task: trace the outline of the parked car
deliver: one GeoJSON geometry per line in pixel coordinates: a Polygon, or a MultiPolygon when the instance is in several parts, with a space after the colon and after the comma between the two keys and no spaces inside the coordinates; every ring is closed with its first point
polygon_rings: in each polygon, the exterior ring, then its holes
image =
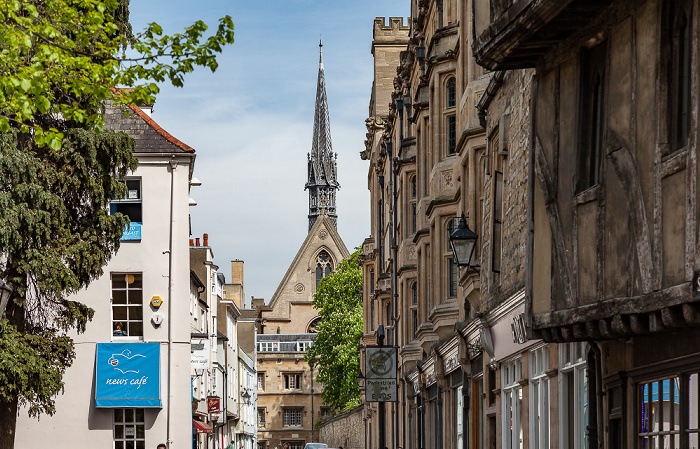
{"type": "Polygon", "coordinates": [[[324,443],[312,442],[310,443],[306,443],[305,448],[303,449],[324,449],[328,448],[328,445],[324,443]]]}

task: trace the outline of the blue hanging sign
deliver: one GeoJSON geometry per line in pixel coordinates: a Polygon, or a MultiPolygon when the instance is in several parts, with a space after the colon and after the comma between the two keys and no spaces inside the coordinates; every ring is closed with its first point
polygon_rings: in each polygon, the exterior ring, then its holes
{"type": "Polygon", "coordinates": [[[121,407],[162,408],[160,396],[160,343],[97,343],[95,403],[95,407],[121,407]]]}

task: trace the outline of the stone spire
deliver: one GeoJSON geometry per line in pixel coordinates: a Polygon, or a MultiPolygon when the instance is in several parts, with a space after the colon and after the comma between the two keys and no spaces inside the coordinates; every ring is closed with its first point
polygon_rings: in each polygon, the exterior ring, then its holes
{"type": "Polygon", "coordinates": [[[337,168],[336,164],[337,156],[332,150],[329,116],[325,84],[324,69],[322,55],[322,43],[319,42],[320,54],[315,110],[312,149],[308,156],[308,181],[304,187],[309,190],[309,231],[319,216],[326,215],[330,218],[334,225],[337,226],[337,218],[335,201],[336,197],[336,190],[340,187],[337,181],[337,168]]]}

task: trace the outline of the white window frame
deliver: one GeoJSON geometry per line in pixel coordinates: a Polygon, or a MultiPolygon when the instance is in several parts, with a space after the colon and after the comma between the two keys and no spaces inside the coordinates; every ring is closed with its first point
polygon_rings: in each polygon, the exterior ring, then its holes
{"type": "Polygon", "coordinates": [[[284,373],[283,376],[283,383],[284,381],[283,390],[301,390],[301,386],[302,380],[300,373],[284,373]]]}
{"type": "Polygon", "coordinates": [[[143,291],[144,276],[142,272],[112,272],[110,278],[110,287],[111,305],[110,310],[111,316],[112,338],[120,340],[128,339],[135,340],[142,340],[144,337],[145,326],[143,300],[144,302],[143,291]],[[114,278],[123,276],[140,276],[141,287],[130,287],[127,281],[124,288],[114,288],[114,278]],[[116,304],[114,300],[114,291],[121,291],[125,292],[126,303],[122,304],[116,304]],[[141,291],[141,304],[133,303],[129,302],[130,291],[141,291]],[[118,319],[114,317],[115,308],[127,308],[127,319],[118,319]],[[131,319],[129,309],[141,307],[141,320],[131,319]],[[130,330],[131,326],[130,323],[141,323],[141,335],[132,335],[130,330]],[[127,335],[115,335],[117,322],[122,324],[122,331],[127,335]]]}
{"type": "Polygon", "coordinates": [[[549,347],[545,345],[531,350],[528,357],[529,363],[529,409],[530,449],[550,449],[550,426],[549,403],[549,378],[546,373],[549,369],[549,347]]]}
{"type": "Polygon", "coordinates": [[[573,431],[573,446],[569,449],[585,449],[588,445],[585,431],[587,419],[587,380],[585,374],[587,345],[584,341],[576,343],[559,344],[559,409],[560,447],[569,447],[569,436],[573,431]],[[569,428],[568,412],[569,408],[568,391],[573,387],[573,401],[575,405],[572,409],[574,413],[573,421],[574,429],[569,428]],[[569,377],[573,375],[573,385],[570,385],[569,377]]]}
{"type": "Polygon", "coordinates": [[[297,343],[297,351],[300,352],[307,352],[310,347],[312,346],[313,342],[311,341],[300,341],[298,342],[297,343]]]}
{"type": "Polygon", "coordinates": [[[257,389],[260,390],[264,391],[265,389],[265,373],[263,372],[258,372],[257,375],[257,389]]]}
{"type": "Polygon", "coordinates": [[[279,350],[279,342],[277,341],[261,341],[257,343],[259,343],[259,347],[258,351],[261,352],[278,352],[279,350]]]}
{"type": "Polygon", "coordinates": [[[114,409],[112,414],[113,422],[112,431],[113,429],[113,448],[118,449],[126,449],[126,442],[134,442],[134,449],[145,449],[145,410],[141,408],[131,409],[114,409]],[[133,428],[133,435],[127,437],[127,428],[133,428]],[[121,437],[117,438],[118,429],[121,428],[121,437]],[[143,437],[139,438],[139,427],[141,428],[143,437]],[[121,414],[122,419],[118,421],[117,414],[121,414]],[[127,414],[131,414],[133,419],[127,419],[127,414]],[[140,414],[140,418],[136,417],[140,414]]]}
{"type": "Polygon", "coordinates": [[[292,408],[283,410],[283,427],[302,427],[303,423],[302,410],[303,409],[292,408]]]}
{"type": "Polygon", "coordinates": [[[502,449],[523,449],[523,433],[520,421],[520,403],[522,399],[522,388],[519,382],[521,378],[521,357],[502,362],[501,367],[501,379],[502,439],[502,449]]]}

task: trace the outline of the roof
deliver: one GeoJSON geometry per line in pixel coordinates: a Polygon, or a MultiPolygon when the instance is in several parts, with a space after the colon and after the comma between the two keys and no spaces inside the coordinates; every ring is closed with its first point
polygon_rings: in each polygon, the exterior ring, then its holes
{"type": "Polygon", "coordinates": [[[173,136],[159,125],[140,108],[134,105],[129,105],[129,109],[134,113],[125,114],[125,108],[119,106],[111,102],[106,102],[104,118],[105,122],[104,128],[116,131],[123,131],[135,140],[135,153],[195,153],[194,149],[173,136]]]}

